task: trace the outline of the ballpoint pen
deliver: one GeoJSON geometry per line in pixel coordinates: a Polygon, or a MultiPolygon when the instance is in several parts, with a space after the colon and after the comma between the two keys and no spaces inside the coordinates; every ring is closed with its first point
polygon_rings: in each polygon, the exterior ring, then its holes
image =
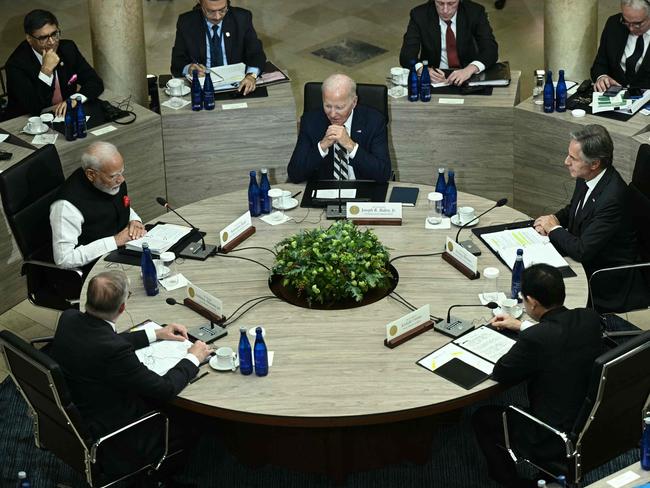
{"type": "Polygon", "coordinates": [[[210,372],[206,371],[201,374],[190,380],[189,383],[192,384],[196,382],[202,378],[208,375],[209,373],[210,372]]]}
{"type": "Polygon", "coordinates": [[[292,194],[292,198],[296,198],[298,196],[303,192],[301,191],[298,192],[293,195],[292,194]]]}

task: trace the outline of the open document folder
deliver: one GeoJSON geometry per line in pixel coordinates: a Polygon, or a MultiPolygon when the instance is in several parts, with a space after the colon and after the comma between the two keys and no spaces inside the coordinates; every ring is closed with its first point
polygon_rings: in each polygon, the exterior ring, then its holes
{"type": "Polygon", "coordinates": [[[174,224],[158,224],[150,230],[144,237],[129,241],[125,245],[126,249],[141,252],[143,242],[148,243],[151,252],[155,254],[159,254],[168,250],[181,239],[191,232],[193,228],[174,224]]]}
{"type": "Polygon", "coordinates": [[[595,92],[593,93],[591,107],[593,114],[610,111],[617,111],[628,114],[634,114],[647,104],[650,102],[650,90],[645,90],[642,96],[633,99],[623,98],[627,90],[623,90],[613,97],[606,97],[603,93],[595,92]]]}

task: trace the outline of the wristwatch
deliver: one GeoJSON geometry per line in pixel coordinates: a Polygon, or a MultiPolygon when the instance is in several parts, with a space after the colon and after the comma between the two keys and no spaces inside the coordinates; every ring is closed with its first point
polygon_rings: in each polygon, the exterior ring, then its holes
{"type": "Polygon", "coordinates": [[[245,75],[247,76],[252,76],[255,80],[259,77],[258,76],[257,74],[253,72],[250,72],[245,75]]]}

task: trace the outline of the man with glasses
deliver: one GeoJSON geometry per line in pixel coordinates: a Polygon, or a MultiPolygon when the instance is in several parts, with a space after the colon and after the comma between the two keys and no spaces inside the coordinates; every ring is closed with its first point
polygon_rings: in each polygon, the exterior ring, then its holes
{"type": "MultiPolygon", "coordinates": [[[[411,61],[427,60],[432,83],[446,82],[453,85],[463,85],[474,73],[480,73],[494,64],[498,58],[498,46],[489,23],[484,7],[469,0],[431,0],[412,9],[400,53],[400,64],[409,69],[411,61]]],[[[421,63],[416,67],[421,70],[421,63]]]]}
{"type": "Polygon", "coordinates": [[[621,13],[611,16],[607,21],[602,33],[599,48],[591,69],[591,77],[594,82],[595,91],[603,92],[613,86],[629,86],[641,88],[650,88],[650,57],[646,55],[650,41],[650,2],[646,0],[621,0],[621,13]]]}
{"type": "Polygon", "coordinates": [[[95,142],[88,147],[81,158],[81,167],[71,174],[59,190],[56,199],[50,206],[50,222],[52,233],[53,256],[56,264],[65,268],[82,268],[86,273],[98,258],[131,240],[144,236],[146,232],[140,218],[131,206],[124,174],[125,167],[123,158],[115,146],[107,142],[95,142]]]}
{"type": "Polygon", "coordinates": [[[252,22],[252,13],[248,10],[230,5],[230,0],[200,0],[193,10],[180,15],[177,22],[175,43],[172,49],[171,72],[175,77],[191,74],[196,68],[201,76],[208,68],[231,64],[246,63],[246,73],[239,85],[239,92],[246,95],[255,89],[257,78],[266,64],[266,58],[261,42],[258,38],[252,22]]]}
{"type": "MultiPolygon", "coordinates": [[[[490,322],[497,330],[506,329],[519,332],[517,341],[507,353],[497,361],[492,374],[494,380],[507,385],[514,385],[526,381],[530,413],[542,421],[565,432],[571,429],[587,392],[589,376],[594,362],[601,352],[601,328],[599,315],[591,309],[568,309],[564,306],[565,286],[560,270],[545,264],[535,264],[523,270],[521,295],[526,312],[537,324],[518,320],[508,315],[499,315],[490,322]]],[[[514,462],[504,447],[505,443],[502,418],[503,406],[483,406],[472,415],[472,423],[480,447],[486,459],[490,478],[507,487],[518,488],[537,487],[536,481],[519,477],[514,462]]],[[[556,452],[553,445],[549,445],[544,432],[529,428],[521,428],[510,432],[515,436],[518,445],[525,443],[533,452],[551,459],[563,457],[563,451],[556,452]]]]}
{"type": "Polygon", "coordinates": [[[84,58],[73,41],[61,39],[61,30],[57,19],[52,13],[44,10],[33,10],[24,17],[24,30],[26,38],[12,53],[6,63],[7,88],[8,92],[8,111],[10,118],[25,114],[38,115],[46,108],[52,107],[56,116],[64,116],[66,109],[66,99],[78,93],[84,103],[88,99],[95,99],[105,90],[102,80],[84,58]]]}

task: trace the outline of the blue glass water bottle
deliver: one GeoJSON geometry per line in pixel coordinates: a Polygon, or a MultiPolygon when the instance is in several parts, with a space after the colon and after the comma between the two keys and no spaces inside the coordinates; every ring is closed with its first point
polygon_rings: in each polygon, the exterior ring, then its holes
{"type": "Polygon", "coordinates": [[[447,185],[445,190],[444,203],[444,213],[446,217],[451,217],[457,213],[457,189],[455,183],[455,174],[453,170],[449,170],[448,175],[447,185]]]}
{"type": "Polygon", "coordinates": [[[567,87],[565,81],[564,74],[564,70],[559,70],[559,76],[555,92],[556,108],[556,112],[566,112],[567,94],[567,87]]]}
{"type": "Polygon", "coordinates": [[[567,486],[566,481],[566,477],[563,475],[559,475],[556,479],[557,484],[562,488],[566,488],[567,486]]]}
{"type": "Polygon", "coordinates": [[[256,327],[256,338],[254,346],[255,368],[255,374],[258,376],[266,376],[268,373],[268,353],[266,345],[263,336],[261,327],[256,327]]]}
{"type": "Polygon", "coordinates": [[[144,242],[142,245],[141,266],[142,279],[146,294],[149,296],[156,296],[159,292],[157,273],[148,243],[144,242]]]}
{"type": "Polygon", "coordinates": [[[18,488],[31,488],[31,484],[27,477],[26,473],[25,471],[22,471],[18,472],[18,480],[16,486],[18,488]]]}
{"type": "Polygon", "coordinates": [[[524,269],[523,254],[523,249],[517,249],[517,253],[515,262],[513,268],[512,272],[511,287],[511,298],[516,299],[520,302],[519,294],[521,291],[522,281],[522,277],[524,269]]]}
{"type": "Polygon", "coordinates": [[[408,79],[408,101],[415,102],[419,100],[419,81],[417,72],[415,67],[416,63],[415,60],[412,60],[408,79]]]}
{"type": "Polygon", "coordinates": [[[420,93],[420,100],[423,102],[429,102],[431,99],[431,79],[429,73],[427,60],[423,60],[423,67],[422,72],[420,76],[420,87],[419,85],[420,93]]]}
{"type": "Polygon", "coordinates": [[[546,81],[544,86],[543,97],[543,111],[547,113],[552,113],[554,110],[555,100],[555,96],[552,77],[552,71],[547,71],[546,81]]]}
{"type": "Polygon", "coordinates": [[[76,97],[76,120],[77,138],[86,138],[87,134],[86,115],[83,106],[81,97],[76,97]]]}
{"type": "Polygon", "coordinates": [[[261,213],[260,190],[257,182],[256,171],[250,171],[250,180],[248,190],[248,198],[249,210],[252,216],[259,216],[261,213]]]}
{"type": "Polygon", "coordinates": [[[650,471],[650,416],[644,417],[644,428],[642,436],[641,447],[641,466],[643,470],[650,471]]]}
{"type": "Polygon", "coordinates": [[[191,103],[193,111],[198,111],[202,110],[203,104],[203,92],[199,81],[198,74],[198,70],[194,69],[192,72],[191,97],[191,103]]]}
{"type": "Polygon", "coordinates": [[[268,192],[271,188],[270,183],[268,177],[268,171],[266,168],[262,168],[261,171],[260,192],[261,212],[263,214],[267,214],[271,213],[271,199],[268,194],[268,192]]]}
{"type": "Polygon", "coordinates": [[[438,168],[438,175],[437,180],[435,186],[435,192],[439,193],[443,195],[443,199],[437,202],[436,201],[437,209],[442,216],[444,213],[444,198],[446,190],[445,173],[445,168],[438,168]]]}
{"type": "Polygon", "coordinates": [[[252,354],[252,350],[251,345],[247,336],[247,330],[243,326],[240,330],[240,337],[238,349],[238,353],[240,365],[240,370],[241,374],[246,375],[250,375],[253,371],[252,354]]]}
{"type": "Polygon", "coordinates": [[[70,99],[66,99],[66,112],[64,118],[64,131],[66,140],[70,141],[74,141],[77,137],[76,130],[76,121],[74,117],[74,112],[72,108],[71,101],[70,99]]]}
{"type": "Polygon", "coordinates": [[[213,83],[212,83],[209,71],[208,70],[205,74],[203,89],[203,105],[205,110],[213,110],[215,107],[215,100],[213,83]]]}

